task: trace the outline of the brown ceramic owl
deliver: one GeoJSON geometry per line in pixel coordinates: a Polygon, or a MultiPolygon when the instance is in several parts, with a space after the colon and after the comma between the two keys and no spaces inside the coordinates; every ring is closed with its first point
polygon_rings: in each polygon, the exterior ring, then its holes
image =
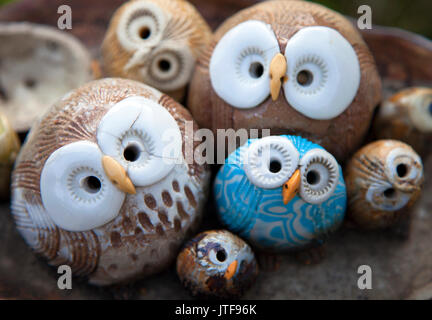
{"type": "Polygon", "coordinates": [[[374,122],[373,131],[376,138],[381,139],[396,139],[407,143],[415,149],[418,153],[423,154],[429,149],[432,142],[432,88],[417,87],[408,88],[397,93],[382,103],[378,113],[374,122]]]}
{"type": "Polygon", "coordinates": [[[171,98],[148,86],[131,80],[109,78],[89,83],[69,93],[54,105],[50,109],[32,129],[18,158],[13,172],[12,197],[12,213],[19,231],[30,247],[43,256],[53,265],[65,264],[71,266],[74,275],[87,276],[92,284],[105,285],[127,281],[157,272],[173,262],[187,233],[193,231],[200,219],[208,188],[209,176],[206,167],[185,160],[183,147],[191,138],[185,126],[193,121],[188,111],[171,98]]]}
{"type": "Polygon", "coordinates": [[[181,281],[194,296],[223,298],[239,298],[254,282],[258,273],[258,266],[253,252],[248,244],[237,236],[226,230],[213,230],[200,233],[188,242],[180,253],[177,259],[177,272],[181,281]]]}
{"type": "Polygon", "coordinates": [[[0,180],[0,200],[7,199],[9,196],[9,190],[11,170],[15,160],[20,148],[20,142],[18,137],[5,115],[0,112],[0,180]]]}
{"type": "Polygon", "coordinates": [[[242,128],[271,129],[271,134],[291,134],[298,135],[321,145],[339,160],[344,159],[359,146],[369,126],[374,109],[380,100],[381,84],[372,55],[361,36],[351,23],[341,15],[320,5],[303,1],[266,1],[241,11],[225,21],[215,33],[212,43],[198,61],[191,83],[188,98],[188,106],[200,126],[213,129],[242,128]]]}
{"type": "Polygon", "coordinates": [[[197,58],[211,41],[211,30],[194,6],[184,0],[136,0],[126,2],[114,14],[102,45],[103,65],[105,75],[132,79],[143,82],[171,95],[179,101],[184,95],[186,86],[190,80],[197,58]]]}
{"type": "Polygon", "coordinates": [[[378,140],[360,149],[352,158],[347,165],[344,172],[348,197],[347,219],[361,228],[368,229],[386,228],[394,225],[405,216],[409,214],[409,209],[419,197],[423,181],[423,168],[421,159],[415,151],[408,145],[402,142],[394,140],[378,140]]]}

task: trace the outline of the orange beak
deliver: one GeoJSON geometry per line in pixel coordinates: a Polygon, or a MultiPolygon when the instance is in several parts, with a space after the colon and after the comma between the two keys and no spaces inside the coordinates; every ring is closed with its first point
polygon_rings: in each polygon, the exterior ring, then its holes
{"type": "Polygon", "coordinates": [[[285,56],[280,53],[278,53],[272,60],[270,64],[270,89],[272,100],[275,101],[277,100],[280,93],[281,87],[286,78],[287,66],[287,62],[285,56]]]}
{"type": "Polygon", "coordinates": [[[228,279],[227,280],[231,279],[234,275],[236,271],[238,265],[238,261],[236,260],[229,265],[225,273],[224,278],[228,279]]]}
{"type": "Polygon", "coordinates": [[[105,172],[110,181],[119,189],[124,192],[131,194],[135,194],[136,190],[126,171],[116,160],[111,157],[105,155],[102,159],[102,164],[105,172]]]}
{"type": "Polygon", "coordinates": [[[283,186],[282,191],[283,201],[286,206],[295,196],[298,192],[300,186],[301,178],[300,171],[298,168],[291,177],[283,186]]]}

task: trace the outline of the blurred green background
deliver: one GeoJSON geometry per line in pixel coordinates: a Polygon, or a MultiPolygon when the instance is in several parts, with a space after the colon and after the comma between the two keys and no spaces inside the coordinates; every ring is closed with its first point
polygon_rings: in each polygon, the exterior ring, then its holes
{"type": "MultiPolygon", "coordinates": [[[[357,10],[360,5],[368,5],[372,8],[373,18],[373,23],[381,25],[392,26],[398,27],[418,33],[432,39],[432,0],[313,0],[313,2],[318,2],[349,16],[358,17],[357,10]]],[[[19,0],[0,0],[0,5],[10,2],[19,0]]]]}

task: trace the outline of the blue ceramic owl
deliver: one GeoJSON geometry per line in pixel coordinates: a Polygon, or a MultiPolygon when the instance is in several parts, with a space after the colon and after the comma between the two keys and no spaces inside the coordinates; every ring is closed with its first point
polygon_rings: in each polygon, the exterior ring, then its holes
{"type": "Polygon", "coordinates": [[[260,139],[251,139],[228,157],[216,177],[214,189],[219,217],[230,230],[239,234],[256,247],[267,251],[280,252],[303,248],[321,243],[326,236],[339,227],[344,218],[347,200],[345,184],[341,168],[333,156],[318,145],[298,136],[268,136],[260,139]]]}

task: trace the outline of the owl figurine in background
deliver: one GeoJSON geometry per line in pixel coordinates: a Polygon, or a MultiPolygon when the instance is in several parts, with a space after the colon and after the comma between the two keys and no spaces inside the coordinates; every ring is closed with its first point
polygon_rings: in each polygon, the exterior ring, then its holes
{"type": "Polygon", "coordinates": [[[415,149],[419,154],[424,155],[429,150],[432,143],[432,88],[418,87],[404,89],[383,102],[375,119],[373,127],[374,136],[378,139],[391,139],[403,141],[415,149]]]}
{"type": "Polygon", "coordinates": [[[181,281],[193,296],[203,297],[228,298],[238,298],[254,283],[258,273],[258,266],[253,252],[248,244],[237,236],[225,230],[213,230],[201,233],[189,241],[180,253],[177,259],[177,273],[181,281]]]}
{"type": "Polygon", "coordinates": [[[344,160],[360,146],[369,127],[375,107],[380,101],[381,83],[373,57],[358,31],[348,20],[341,15],[320,5],[304,1],[266,1],[239,12],[224,22],[214,34],[213,41],[198,61],[190,86],[187,105],[195,119],[201,127],[210,128],[214,131],[218,129],[271,129],[271,135],[289,134],[301,136],[324,147],[340,161],[344,160]]]}
{"type": "Polygon", "coordinates": [[[409,209],[419,197],[423,181],[423,166],[419,155],[407,144],[394,140],[379,140],[365,146],[358,151],[348,163],[344,171],[347,188],[348,200],[347,220],[359,228],[368,229],[376,229],[394,226],[398,221],[409,214],[409,209]]]}
{"type": "Polygon", "coordinates": [[[347,199],[345,185],[341,168],[334,157],[320,146],[301,137],[284,135],[286,136],[270,136],[259,139],[251,139],[228,157],[216,177],[214,191],[219,216],[222,222],[232,231],[237,233],[254,246],[265,252],[275,253],[311,247],[321,244],[326,236],[339,227],[344,218],[347,199]]]}
{"type": "Polygon", "coordinates": [[[53,265],[67,264],[71,267],[74,275],[87,276],[90,284],[107,285],[128,281],[158,272],[172,263],[175,259],[182,243],[190,232],[195,232],[203,210],[209,183],[209,173],[206,167],[185,161],[182,147],[190,138],[185,133],[185,123],[193,120],[186,109],[169,97],[146,85],[131,80],[109,78],[89,83],[69,93],[54,105],[50,109],[31,130],[15,164],[12,181],[12,213],[19,231],[30,247],[43,256],[53,265]]]}
{"type": "Polygon", "coordinates": [[[210,28],[193,5],[184,0],[132,0],[125,3],[114,13],[102,45],[103,70],[107,76],[127,78],[143,82],[156,88],[168,94],[177,100],[181,100],[185,94],[185,89],[192,75],[196,60],[210,42],[212,34],[210,28]]]}

